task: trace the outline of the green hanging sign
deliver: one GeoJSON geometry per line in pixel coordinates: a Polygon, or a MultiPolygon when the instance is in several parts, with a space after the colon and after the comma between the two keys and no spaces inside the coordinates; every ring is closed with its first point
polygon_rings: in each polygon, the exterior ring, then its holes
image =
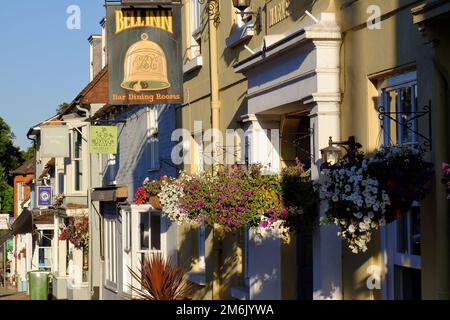
{"type": "Polygon", "coordinates": [[[90,147],[89,149],[92,154],[117,154],[117,148],[118,132],[116,126],[91,126],[90,131],[90,144],[89,142],[90,147]]]}

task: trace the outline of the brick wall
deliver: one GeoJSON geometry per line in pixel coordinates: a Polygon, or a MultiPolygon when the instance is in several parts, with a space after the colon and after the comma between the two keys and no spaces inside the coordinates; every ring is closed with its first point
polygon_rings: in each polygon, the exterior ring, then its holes
{"type": "Polygon", "coordinates": [[[22,210],[23,209],[18,207],[19,190],[18,185],[20,182],[24,183],[24,199],[27,199],[30,193],[30,187],[25,183],[29,181],[33,178],[33,175],[28,175],[24,176],[18,175],[20,176],[15,176],[14,181],[14,215],[15,219],[21,212],[22,210]]]}

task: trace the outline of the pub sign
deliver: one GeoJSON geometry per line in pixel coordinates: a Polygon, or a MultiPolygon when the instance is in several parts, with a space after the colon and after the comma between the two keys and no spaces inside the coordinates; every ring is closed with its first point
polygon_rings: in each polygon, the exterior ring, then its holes
{"type": "Polygon", "coordinates": [[[136,7],[130,7],[123,5],[107,5],[107,34],[109,81],[109,104],[114,105],[127,105],[177,103],[182,103],[182,88],[183,78],[181,56],[181,11],[180,6],[136,7]]]}

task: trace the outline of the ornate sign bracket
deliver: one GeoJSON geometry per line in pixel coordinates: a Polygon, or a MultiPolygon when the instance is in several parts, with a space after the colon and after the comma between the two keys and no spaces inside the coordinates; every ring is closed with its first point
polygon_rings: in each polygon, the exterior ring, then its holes
{"type": "Polygon", "coordinates": [[[392,121],[401,127],[406,128],[408,132],[410,132],[419,137],[423,139],[423,146],[432,151],[432,132],[431,109],[431,99],[428,105],[426,105],[421,109],[424,111],[408,112],[388,112],[384,111],[384,107],[378,107],[378,113],[379,113],[378,117],[381,122],[381,128],[385,131],[385,120],[388,119],[392,121]],[[427,118],[428,124],[428,136],[420,132],[414,124],[417,120],[423,118],[427,118]]]}
{"type": "Polygon", "coordinates": [[[220,7],[219,0],[196,0],[202,5],[206,3],[206,11],[210,19],[214,20],[214,25],[217,26],[219,25],[221,21],[220,14],[220,7]]]}

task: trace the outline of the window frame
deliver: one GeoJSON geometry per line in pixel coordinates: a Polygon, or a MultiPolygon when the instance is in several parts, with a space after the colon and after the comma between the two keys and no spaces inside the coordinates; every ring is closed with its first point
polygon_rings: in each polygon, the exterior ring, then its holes
{"type": "MultiPolygon", "coordinates": [[[[417,73],[414,71],[405,73],[385,78],[378,87],[379,95],[379,100],[384,112],[397,112],[397,115],[403,112],[402,107],[400,90],[408,88],[412,88],[411,93],[411,112],[417,112],[418,107],[417,106],[418,88],[417,83],[417,73]],[[396,91],[395,111],[391,109],[392,103],[389,93],[396,91]]],[[[403,131],[404,127],[396,122],[394,122],[395,128],[395,139],[394,143],[411,144],[416,144],[419,136],[412,131],[417,131],[418,127],[417,118],[413,123],[413,127],[407,131],[414,138],[410,141],[404,142],[403,131]]],[[[392,132],[392,120],[388,117],[384,117],[383,126],[383,145],[390,145],[392,140],[391,130],[392,132]]]]}
{"type": "Polygon", "coordinates": [[[72,129],[71,136],[71,146],[72,150],[71,155],[72,179],[73,179],[72,183],[73,193],[82,193],[85,185],[84,162],[83,160],[84,152],[86,146],[83,135],[83,126],[78,126],[72,129]],[[80,140],[79,148],[77,152],[77,148],[78,136],[80,140]],[[76,166],[77,168],[77,162],[79,167],[79,173],[77,176],[76,166]],[[79,187],[77,190],[77,179],[79,179],[79,187]]]}
{"type": "Polygon", "coordinates": [[[18,182],[17,185],[18,188],[17,201],[18,214],[20,214],[23,206],[24,204],[25,197],[24,186],[24,182],[18,182]]]}
{"type": "Polygon", "coordinates": [[[104,222],[104,245],[105,273],[105,287],[113,291],[117,292],[118,286],[118,255],[117,234],[118,236],[117,227],[117,220],[114,218],[109,218],[105,217],[104,222]]]}
{"type": "Polygon", "coordinates": [[[189,0],[189,33],[188,37],[189,41],[188,45],[190,53],[189,57],[191,60],[202,55],[201,44],[202,19],[202,9],[201,5],[198,0],[189,0]]]}
{"type": "MultiPolygon", "coordinates": [[[[407,248],[406,252],[399,252],[399,230],[403,227],[399,224],[405,222],[397,220],[381,228],[381,241],[382,263],[385,275],[382,279],[382,295],[383,299],[394,299],[402,295],[398,290],[402,285],[402,276],[394,270],[402,268],[407,268],[421,270],[421,255],[412,254],[412,224],[412,209],[405,214],[406,226],[407,240],[406,244],[407,248]]],[[[379,100],[385,112],[402,112],[402,107],[401,98],[399,91],[406,88],[412,88],[411,93],[411,112],[416,112],[418,95],[417,84],[417,75],[416,71],[412,71],[383,79],[378,86],[379,100]],[[395,111],[391,110],[392,102],[388,93],[396,91],[395,111]],[[400,105],[400,110],[396,109],[400,105]]],[[[391,138],[392,120],[385,116],[383,124],[383,145],[390,145],[392,140],[394,143],[411,144],[416,144],[418,135],[412,133],[412,138],[409,142],[409,134],[406,140],[403,139],[402,126],[395,122],[395,141],[391,138]]],[[[418,127],[417,121],[411,130],[417,131],[418,127]]],[[[413,207],[420,208],[419,202],[414,202],[413,207]]]]}

